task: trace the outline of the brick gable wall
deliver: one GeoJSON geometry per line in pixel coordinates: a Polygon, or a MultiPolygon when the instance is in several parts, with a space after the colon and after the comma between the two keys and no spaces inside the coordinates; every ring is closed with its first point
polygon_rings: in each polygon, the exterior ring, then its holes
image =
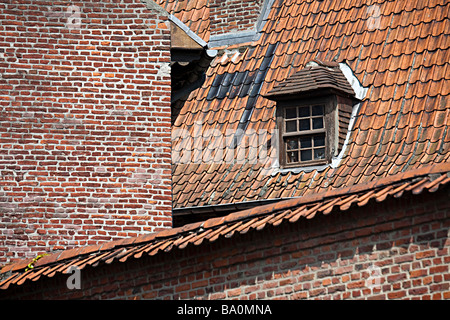
{"type": "Polygon", "coordinates": [[[333,212],[326,216],[322,215],[310,220],[302,219],[293,224],[285,223],[277,227],[266,227],[259,231],[250,231],[244,235],[236,234],[229,239],[221,238],[212,243],[206,243],[148,257],[80,270],[81,290],[68,290],[65,283],[70,275],[59,275],[34,282],[29,281],[19,286],[0,292],[0,297],[15,298],[24,298],[148,299],[372,299],[450,299],[450,249],[449,224],[450,207],[447,199],[450,194],[450,188],[435,193],[409,196],[354,208],[344,212],[333,212]]]}
{"type": "Polygon", "coordinates": [[[5,1],[0,6],[0,262],[26,257],[35,257],[38,251],[67,248],[136,235],[140,233],[171,227],[171,217],[170,62],[170,26],[166,16],[155,10],[149,9],[140,1],[78,1],[46,2],[35,0],[5,1]]]}
{"type": "Polygon", "coordinates": [[[244,0],[246,1],[238,0],[212,0],[210,7],[211,23],[210,27],[211,35],[216,35],[244,31],[252,31],[255,29],[256,23],[259,17],[264,0],[244,0]]]}

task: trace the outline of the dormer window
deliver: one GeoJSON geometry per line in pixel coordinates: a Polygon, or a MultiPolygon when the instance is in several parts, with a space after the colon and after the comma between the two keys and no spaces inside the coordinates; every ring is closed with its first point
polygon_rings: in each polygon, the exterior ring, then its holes
{"type": "Polygon", "coordinates": [[[332,157],[337,155],[341,148],[345,139],[353,105],[355,101],[353,89],[340,70],[338,64],[330,63],[326,64],[315,61],[310,63],[303,69],[293,75],[270,91],[267,97],[277,102],[277,125],[279,132],[279,161],[282,168],[321,165],[331,162],[332,157]]]}
{"type": "Polygon", "coordinates": [[[282,109],[283,116],[279,117],[280,122],[280,127],[283,126],[283,139],[285,153],[283,162],[288,165],[292,165],[309,162],[318,162],[323,163],[326,159],[326,149],[327,145],[326,140],[327,136],[326,131],[325,118],[327,106],[325,101],[312,101],[306,105],[300,104],[291,106],[287,106],[282,109]]]}

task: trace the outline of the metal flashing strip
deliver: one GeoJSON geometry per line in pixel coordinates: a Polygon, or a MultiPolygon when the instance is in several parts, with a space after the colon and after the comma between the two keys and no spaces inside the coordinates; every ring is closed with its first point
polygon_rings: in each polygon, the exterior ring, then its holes
{"type": "Polygon", "coordinates": [[[169,14],[168,19],[175,24],[180,28],[187,34],[196,42],[202,47],[205,48],[208,46],[207,42],[205,41],[196,34],[190,29],[180,20],[175,16],[173,14],[169,14]]]}
{"type": "MultiPolygon", "coordinates": [[[[360,107],[361,103],[359,102],[353,106],[352,113],[350,119],[345,141],[339,154],[331,159],[331,163],[323,165],[303,167],[298,167],[281,169],[279,166],[272,172],[272,177],[280,173],[284,173],[291,172],[295,173],[316,171],[320,172],[324,170],[329,167],[334,168],[338,167],[342,159],[349,142],[354,123],[358,114],[360,107]]],[[[368,92],[368,88],[362,86],[350,67],[345,63],[339,63],[339,67],[342,72],[351,86],[355,93],[355,97],[359,100],[363,100],[368,92]]]]}
{"type": "Polygon", "coordinates": [[[209,42],[209,45],[213,48],[217,47],[228,46],[242,43],[246,43],[254,41],[257,34],[257,29],[250,31],[245,31],[233,33],[229,33],[217,35],[211,35],[209,42]]]}
{"type": "Polygon", "coordinates": [[[210,45],[196,34],[180,20],[175,16],[173,14],[169,14],[168,16],[169,20],[185,32],[188,36],[202,47],[204,48],[208,57],[213,58],[218,54],[218,50],[209,49],[210,45]]]}
{"type": "MultiPolygon", "coordinates": [[[[368,88],[363,87],[356,76],[354,74],[351,68],[345,63],[339,63],[339,67],[349,83],[355,93],[355,97],[359,100],[362,101],[365,97],[368,91],[368,88]]],[[[352,112],[349,123],[345,140],[341,150],[337,157],[333,157],[330,166],[333,168],[337,168],[343,157],[345,151],[348,145],[355,120],[360,108],[361,103],[359,102],[353,106],[352,112]]]]}
{"type": "Polygon", "coordinates": [[[141,0],[141,2],[145,4],[149,10],[155,10],[164,15],[168,17],[169,21],[173,23],[181,29],[193,40],[206,50],[207,55],[211,58],[213,58],[217,55],[218,51],[209,49],[208,43],[196,34],[179,19],[172,14],[170,14],[166,11],[160,6],[152,0],[141,0]]]}
{"type": "Polygon", "coordinates": [[[141,258],[144,252],[151,256],[164,252],[169,252],[176,248],[183,249],[189,245],[196,246],[216,240],[220,237],[229,238],[236,233],[244,234],[251,230],[261,231],[267,225],[278,226],[283,222],[296,223],[300,218],[311,219],[320,214],[328,215],[333,211],[340,212],[367,205],[370,200],[376,203],[384,201],[389,198],[399,198],[407,192],[413,195],[419,194],[426,190],[431,193],[436,191],[443,186],[447,188],[450,181],[450,164],[446,163],[433,166],[428,166],[361,184],[318,193],[303,197],[299,197],[263,205],[249,209],[232,213],[226,216],[213,218],[171,229],[167,229],[156,233],[143,235],[132,238],[127,238],[90,246],[64,250],[39,259],[34,268],[24,272],[24,268],[33,260],[27,259],[4,266],[0,269],[0,290],[7,290],[11,285],[20,286],[26,282],[35,281],[44,277],[51,278],[57,273],[63,273],[71,266],[88,265],[94,268],[117,262],[125,262],[128,257],[141,258]]]}
{"type": "Polygon", "coordinates": [[[264,26],[265,22],[265,20],[266,22],[273,4],[276,1],[274,0],[265,0],[262,7],[260,16],[259,17],[256,24],[256,29],[258,32],[261,31],[264,26]]]}

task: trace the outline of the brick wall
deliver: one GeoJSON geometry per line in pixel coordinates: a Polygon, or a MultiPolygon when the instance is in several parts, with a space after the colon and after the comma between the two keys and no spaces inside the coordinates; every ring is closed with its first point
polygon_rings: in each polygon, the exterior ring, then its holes
{"type": "Polygon", "coordinates": [[[66,298],[111,299],[115,298],[138,299],[322,299],[450,299],[450,219],[449,188],[430,194],[424,194],[388,200],[343,212],[333,212],[326,216],[317,216],[311,220],[300,220],[294,224],[286,223],[276,227],[267,227],[259,231],[250,231],[243,235],[235,235],[229,239],[219,239],[215,242],[159,254],[154,257],[148,257],[81,270],[81,290],[66,290],[67,274],[24,284],[0,293],[0,298],[5,295],[9,298],[27,297],[38,298],[66,298]]]}
{"type": "Polygon", "coordinates": [[[37,252],[83,245],[171,227],[170,56],[170,34],[168,18],[156,10],[148,9],[140,0],[115,1],[111,0],[69,1],[7,0],[0,4],[0,262],[36,256],[37,252]]]}
{"type": "Polygon", "coordinates": [[[211,22],[210,29],[211,35],[218,35],[228,33],[243,31],[250,31],[255,29],[255,26],[261,12],[261,8],[263,4],[264,0],[212,0],[210,7],[210,12],[211,22]]]}

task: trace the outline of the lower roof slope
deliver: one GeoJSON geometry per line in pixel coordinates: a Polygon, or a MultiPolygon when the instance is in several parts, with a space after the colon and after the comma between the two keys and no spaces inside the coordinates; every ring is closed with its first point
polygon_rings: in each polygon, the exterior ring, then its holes
{"type": "Polygon", "coordinates": [[[181,0],[153,0],[169,13],[174,15],[185,24],[196,34],[201,38],[206,41],[208,41],[210,36],[210,12],[208,4],[209,0],[191,0],[187,1],[181,0]]]}
{"type": "Polygon", "coordinates": [[[70,267],[75,266],[81,270],[86,267],[97,267],[107,264],[130,261],[130,260],[169,252],[176,248],[183,249],[189,246],[198,246],[204,243],[213,242],[220,237],[229,238],[236,234],[243,234],[251,230],[261,230],[268,226],[278,226],[283,223],[294,223],[301,219],[311,219],[320,214],[337,214],[356,206],[361,207],[366,205],[371,201],[381,202],[393,197],[399,198],[407,194],[417,195],[423,192],[435,192],[439,189],[447,188],[450,184],[450,164],[444,163],[405,172],[371,182],[284,201],[230,214],[224,217],[215,218],[156,233],[85,247],[70,249],[45,256],[39,259],[29,259],[7,265],[0,269],[0,289],[6,290],[12,286],[18,286],[28,282],[54,276],[59,273],[70,273],[70,267]]]}
{"type": "MultiPolygon", "coordinates": [[[[295,197],[365,183],[426,165],[450,162],[450,106],[448,102],[450,91],[450,37],[450,2],[442,0],[379,1],[323,1],[303,0],[291,1],[275,0],[258,40],[235,49],[229,48],[216,58],[207,72],[204,85],[191,94],[174,125],[173,150],[191,161],[173,161],[173,200],[175,209],[295,197]],[[270,157],[255,157],[254,148],[269,146],[268,154],[273,149],[268,141],[275,126],[275,103],[264,97],[268,92],[305,66],[307,62],[315,59],[347,64],[367,92],[361,102],[346,146],[337,165],[307,170],[281,170],[270,157]],[[261,131],[266,133],[257,137],[249,133],[261,131]],[[245,131],[243,136],[236,135],[237,128],[245,131]]],[[[184,15],[187,11],[182,10],[177,14],[184,15]]]]}

